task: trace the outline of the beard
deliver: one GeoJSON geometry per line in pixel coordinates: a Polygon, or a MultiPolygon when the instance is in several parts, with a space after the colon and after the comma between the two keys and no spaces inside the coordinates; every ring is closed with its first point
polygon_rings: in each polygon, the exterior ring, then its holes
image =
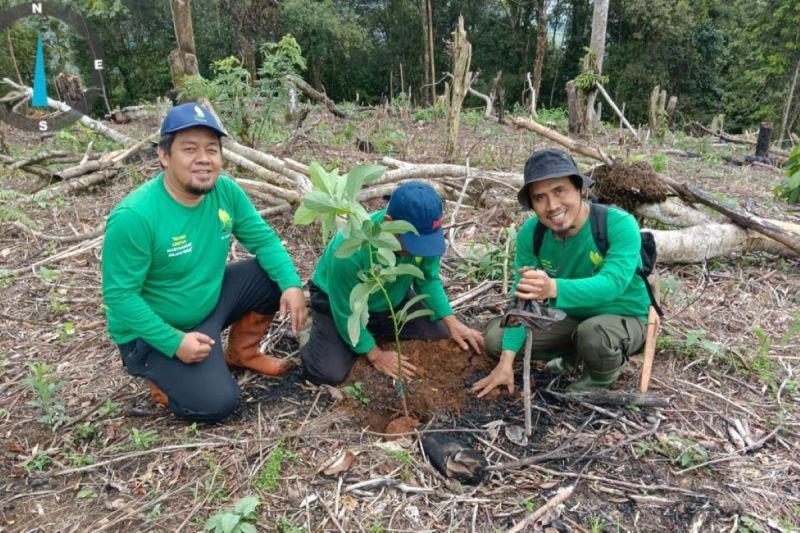
{"type": "Polygon", "coordinates": [[[216,185],[216,181],[214,184],[204,187],[200,187],[189,185],[186,188],[186,192],[193,195],[198,196],[202,196],[212,191],[216,185]]]}

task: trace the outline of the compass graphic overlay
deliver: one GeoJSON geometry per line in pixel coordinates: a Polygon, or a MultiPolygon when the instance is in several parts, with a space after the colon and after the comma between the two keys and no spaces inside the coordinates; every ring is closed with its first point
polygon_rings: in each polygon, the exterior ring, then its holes
{"type": "Polygon", "coordinates": [[[47,98],[44,55],[42,51],[42,36],[40,31],[38,39],[36,57],[23,59],[35,65],[35,73],[34,88],[30,95],[32,109],[42,109],[45,102],[52,112],[61,113],[39,117],[33,117],[7,109],[5,105],[0,105],[0,120],[18,129],[40,133],[56,131],[70,125],[88,113],[96,99],[100,96],[103,85],[102,73],[104,68],[103,53],[97,37],[90,29],[81,15],[64,5],[52,2],[32,2],[19,5],[0,11],[0,34],[16,22],[31,17],[40,17],[44,20],[50,17],[57,19],[69,26],[74,33],[84,40],[91,56],[92,83],[85,91],[82,99],[71,107],[65,104],[57,105],[55,100],[47,98]]]}

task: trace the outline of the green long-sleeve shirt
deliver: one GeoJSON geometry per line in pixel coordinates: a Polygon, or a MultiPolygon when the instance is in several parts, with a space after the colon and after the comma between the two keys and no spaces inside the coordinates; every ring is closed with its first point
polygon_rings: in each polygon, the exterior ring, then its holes
{"type": "MultiPolygon", "coordinates": [[[[361,282],[357,276],[360,271],[369,269],[369,251],[364,247],[345,259],[336,257],[335,253],[344,238],[340,230],[327,246],[315,269],[312,279],[313,283],[328,295],[333,318],[339,335],[356,353],[365,354],[376,345],[375,339],[365,327],[361,329],[358,343],[354,345],[350,342],[347,327],[347,320],[350,313],[349,299],[352,288],[361,282]]],[[[416,294],[425,294],[429,296],[423,303],[434,312],[430,320],[437,320],[453,314],[439,275],[440,265],[440,257],[423,258],[407,256],[397,256],[397,264],[414,264],[424,273],[424,279],[418,279],[408,275],[398,276],[395,282],[384,285],[395,308],[404,300],[412,283],[416,294]]],[[[380,312],[389,310],[385,298],[381,292],[370,294],[368,308],[370,312],[380,312]]],[[[385,215],[385,211],[379,211],[371,215],[372,221],[381,221],[385,215]]]]}
{"type": "MultiPolygon", "coordinates": [[[[635,271],[641,264],[640,252],[641,238],[638,225],[633,216],[622,210],[612,208],[608,209],[607,232],[609,247],[605,257],[599,253],[591,233],[591,219],[587,218],[586,222],[577,234],[564,240],[557,240],[551,230],[545,232],[538,259],[533,253],[533,235],[538,219],[535,215],[524,223],[517,236],[514,290],[520,278],[519,269],[526,267],[540,268],[556,281],[557,297],[549,302],[551,306],[565,311],[569,317],[583,319],[604,314],[611,314],[640,317],[645,322],[648,313],[649,297],[643,280],[635,271]]],[[[504,330],[502,349],[518,352],[522,347],[525,339],[524,326],[504,330]]]]}
{"type": "Polygon", "coordinates": [[[279,238],[260,216],[242,189],[229,177],[220,175],[214,189],[205,195],[200,203],[191,207],[180,204],[166,190],[162,173],[127,196],[113,209],[108,218],[102,256],[103,296],[107,310],[108,332],[118,345],[139,337],[167,356],[173,356],[181,343],[185,331],[197,325],[210,314],[218,302],[232,234],[249,251],[255,255],[260,265],[282,290],[303,286],[289,256],[279,238]]]}

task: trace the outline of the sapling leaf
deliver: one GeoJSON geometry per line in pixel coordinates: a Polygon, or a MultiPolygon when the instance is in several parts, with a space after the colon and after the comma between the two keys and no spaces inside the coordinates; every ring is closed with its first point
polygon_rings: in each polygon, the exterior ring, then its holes
{"type": "Polygon", "coordinates": [[[428,294],[417,294],[406,302],[399,312],[404,314],[408,312],[408,310],[419,302],[420,302],[430,297],[428,294]]]}
{"type": "Polygon", "coordinates": [[[394,252],[386,248],[378,248],[376,252],[378,256],[379,260],[384,266],[388,267],[392,267],[396,265],[396,256],[394,252]]]}
{"type": "Polygon", "coordinates": [[[299,225],[306,225],[310,224],[314,222],[318,215],[319,214],[306,207],[302,202],[298,207],[295,213],[294,218],[294,224],[299,225]]]}
{"type": "Polygon", "coordinates": [[[400,264],[392,267],[388,267],[383,270],[383,274],[389,276],[410,275],[419,279],[425,279],[423,272],[417,267],[413,265],[409,264],[400,264]]]}
{"type": "Polygon", "coordinates": [[[309,166],[309,177],[313,186],[328,194],[332,194],[334,187],[334,182],[320,164],[316,162],[312,162],[309,166]]]}
{"type": "Polygon", "coordinates": [[[339,205],[335,200],[328,195],[320,191],[311,191],[304,196],[302,203],[307,208],[320,214],[336,214],[339,210],[339,205]]]}
{"type": "Polygon", "coordinates": [[[343,240],[335,252],[335,256],[340,258],[344,258],[348,257],[352,255],[364,245],[364,241],[360,239],[352,237],[350,237],[343,240]]]}
{"type": "Polygon", "coordinates": [[[417,318],[433,315],[433,310],[427,309],[420,309],[416,310],[407,316],[403,316],[403,318],[399,322],[401,323],[400,328],[402,329],[403,326],[409,322],[417,318]]]}
{"type": "Polygon", "coordinates": [[[345,196],[349,198],[355,199],[363,184],[378,178],[385,172],[386,168],[378,165],[366,164],[368,165],[357,165],[351,169],[346,178],[345,196]]]}
{"type": "Polygon", "coordinates": [[[379,248],[384,248],[388,249],[392,251],[398,251],[402,249],[402,246],[399,241],[394,235],[387,233],[381,233],[369,241],[374,247],[379,248]]]}
{"type": "Polygon", "coordinates": [[[388,220],[390,221],[385,221],[381,224],[381,228],[383,232],[395,234],[400,234],[410,232],[418,236],[418,230],[410,223],[404,220],[388,220]]]}

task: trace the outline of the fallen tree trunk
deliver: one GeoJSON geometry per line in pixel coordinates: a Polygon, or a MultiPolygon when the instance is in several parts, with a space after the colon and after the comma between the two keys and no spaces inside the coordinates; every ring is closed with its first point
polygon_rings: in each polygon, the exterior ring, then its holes
{"type": "Polygon", "coordinates": [[[796,251],[758,233],[744,229],[734,224],[707,224],[676,230],[646,230],[653,234],[656,244],[659,264],[700,263],[718,257],[726,257],[756,251],[761,251],[792,258],[800,257],[796,251]]]}
{"type": "Polygon", "coordinates": [[[575,153],[601,161],[607,165],[612,166],[613,162],[611,158],[601,150],[578,142],[551,129],[541,125],[530,119],[521,117],[509,116],[509,121],[517,127],[524,128],[535,132],[562,146],[575,153]]]}
{"type": "Polygon", "coordinates": [[[681,203],[669,199],[664,202],[657,204],[644,204],[639,206],[634,210],[634,214],[674,227],[683,228],[717,222],[721,222],[707,213],[681,203]]]}
{"type": "Polygon", "coordinates": [[[750,214],[738,207],[725,204],[708,193],[697,187],[684,183],[678,183],[673,180],[661,177],[664,181],[678,193],[685,201],[701,203],[710,207],[728,217],[740,226],[751,229],[780,243],[800,254],[800,231],[789,230],[768,220],[750,214]]]}
{"type": "MultiPolygon", "coordinates": [[[[720,131],[713,131],[694,121],[694,125],[701,130],[709,134],[731,143],[745,145],[756,146],[758,142],[738,138],[725,134],[720,131]]],[[[769,152],[776,155],[786,158],[790,157],[790,152],[776,148],[769,147],[769,152]]]]}
{"type": "Polygon", "coordinates": [[[287,75],[285,79],[294,85],[303,93],[313,100],[323,103],[330,113],[339,118],[348,119],[348,115],[343,112],[336,107],[333,101],[328,98],[325,94],[316,90],[303,80],[294,76],[287,75]]]}

